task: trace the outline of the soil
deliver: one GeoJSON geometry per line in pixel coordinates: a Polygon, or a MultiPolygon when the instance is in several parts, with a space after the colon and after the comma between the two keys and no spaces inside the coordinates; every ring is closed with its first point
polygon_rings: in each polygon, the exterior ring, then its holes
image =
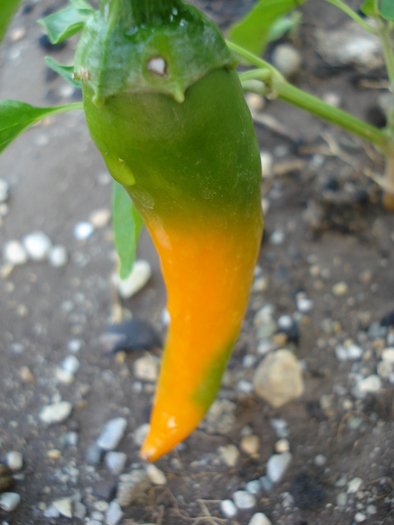
{"type": "MultiPolygon", "coordinates": [[[[259,262],[267,285],[265,292],[253,291],[240,338],[230,361],[226,384],[218,396],[236,403],[236,421],[229,432],[211,434],[204,426],[192,433],[183,446],[160,459],[156,465],[167,474],[168,484],[150,491],[146,499],[125,509],[124,523],[186,524],[219,523],[246,525],[255,512],[264,512],[275,525],[349,525],[372,502],[377,512],[367,518],[368,525],[394,524],[394,460],[393,385],[385,378],[379,391],[359,400],[352,393],[355,374],[374,375],[388,333],[377,330],[383,317],[394,310],[394,217],[380,205],[380,189],[362,173],[366,167],[381,173],[384,159],[369,145],[310,115],[277,100],[267,101],[263,113],[272,117],[287,131],[283,134],[256,124],[261,150],[273,153],[276,177],[262,181],[262,191],[269,204],[259,262]],[[306,391],[301,398],[275,410],[253,393],[239,391],[238,380],[252,380],[253,370],[242,365],[245,354],[258,355],[254,314],[267,303],[275,307],[275,317],[297,313],[296,294],[302,290],[314,302],[312,311],[298,315],[299,341],[287,344],[302,362],[306,391]],[[235,518],[225,519],[219,508],[220,501],[229,498],[247,482],[263,476],[277,438],[271,423],[274,418],[287,420],[293,461],[283,480],[270,491],[260,493],[254,509],[239,511],[235,518]],[[246,426],[259,436],[261,445],[256,457],[243,452],[235,466],[230,468],[218,460],[218,447],[232,443],[238,446],[246,426]],[[351,338],[364,349],[362,362],[339,362],[333,348],[351,338]],[[342,507],[337,506],[337,495],[347,490],[335,484],[342,477],[363,479],[361,490],[342,507]],[[349,291],[340,297],[331,291],[335,284],[344,281],[349,291]],[[278,230],[284,234],[284,243],[273,245],[270,235],[278,230]],[[363,423],[353,430],[346,422],[359,415],[363,423]],[[320,453],[327,459],[325,466],[317,466],[313,459],[320,453]],[[314,210],[313,221],[304,212],[314,210]]],[[[102,464],[95,468],[87,464],[86,451],[111,417],[126,416],[129,428],[118,450],[126,452],[129,466],[140,461],[138,447],[133,441],[133,431],[148,421],[154,385],[145,383],[140,393],[133,390],[133,363],[142,353],[130,352],[123,359],[105,354],[98,340],[114,313],[114,295],[110,278],[115,268],[112,225],[97,230],[87,241],[76,241],[72,228],[96,210],[110,208],[111,185],[107,183],[105,164],[90,140],[82,112],[73,112],[44,119],[17,139],[0,157],[0,177],[10,182],[9,212],[0,229],[0,245],[39,229],[47,233],[54,243],[66,246],[70,259],[66,266],[57,270],[45,262],[30,262],[0,279],[0,455],[14,449],[23,453],[24,467],[13,489],[21,495],[21,503],[12,514],[0,510],[0,519],[12,525],[46,524],[52,521],[42,515],[43,504],[79,493],[90,514],[100,496],[99,486],[115,487],[116,480],[102,464]],[[83,344],[77,356],[81,366],[72,385],[57,384],[54,370],[69,353],[67,343],[76,338],[83,344]],[[73,404],[72,414],[64,423],[47,427],[39,421],[41,407],[60,398],[73,404]],[[79,437],[77,447],[64,447],[64,435],[73,430],[79,437]],[[28,367],[33,377],[32,382],[23,381],[22,367],[28,367]]],[[[42,0],[22,9],[12,23],[0,53],[0,98],[17,98],[39,105],[67,102],[81,95],[71,92],[63,80],[48,75],[44,61],[46,51],[38,44],[42,30],[35,22],[48,9],[65,5],[54,0],[42,0]],[[11,32],[20,27],[27,31],[24,37],[13,42],[11,32]]],[[[304,59],[296,84],[319,97],[334,91],[341,99],[341,107],[363,118],[376,114],[376,100],[382,88],[362,89],[355,81],[361,74],[375,78],[377,73],[349,68],[330,68],[315,51],[314,28],[337,28],[346,22],[345,15],[327,3],[313,0],[302,6],[303,18],[295,44],[304,59]]],[[[153,274],[147,286],[137,296],[121,303],[136,316],[153,324],[163,335],[162,312],[167,302],[159,262],[147,232],[143,232],[138,255],[151,263],[153,274]]],[[[213,0],[199,3],[225,30],[233,19],[249,8],[251,2],[213,0]]],[[[63,49],[50,53],[62,63],[71,62],[77,39],[72,38],[63,49]]],[[[52,523],[80,523],[79,519],[59,517],[52,523]]]]}

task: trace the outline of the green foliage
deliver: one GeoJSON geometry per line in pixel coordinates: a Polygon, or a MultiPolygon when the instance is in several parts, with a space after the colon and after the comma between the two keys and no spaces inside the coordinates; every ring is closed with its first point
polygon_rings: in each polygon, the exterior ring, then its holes
{"type": "Polygon", "coordinates": [[[365,15],[373,17],[378,15],[379,12],[378,7],[378,0],[364,0],[364,1],[361,6],[361,10],[365,15]]]}
{"type": "Polygon", "coordinates": [[[274,22],[268,32],[267,37],[267,42],[271,42],[279,39],[283,36],[288,32],[296,32],[300,24],[302,16],[300,12],[292,12],[289,16],[285,16],[280,18],[274,22]]]}
{"type": "Polygon", "coordinates": [[[10,22],[12,17],[16,11],[19,5],[21,0],[0,0],[0,41],[1,41],[10,22]]]}
{"type": "Polygon", "coordinates": [[[68,82],[73,86],[81,88],[82,86],[82,82],[73,78],[74,69],[73,65],[69,66],[61,64],[48,55],[45,59],[47,66],[53,70],[61,76],[68,82]]]}
{"type": "Polygon", "coordinates": [[[381,0],[380,3],[379,8],[379,12],[382,17],[387,20],[394,21],[394,1],[392,0],[381,0]]]}
{"type": "Polygon", "coordinates": [[[274,23],[287,14],[299,5],[307,0],[260,0],[246,16],[239,22],[231,28],[229,37],[231,41],[239,45],[256,54],[261,54],[269,40],[270,32],[274,23]]]}
{"type": "Polygon", "coordinates": [[[35,107],[22,101],[12,100],[0,100],[0,153],[16,138],[26,129],[48,115],[68,111],[75,109],[82,109],[82,103],[68,104],[59,106],[47,107],[35,107]]]}
{"type": "Polygon", "coordinates": [[[113,223],[115,238],[115,243],[120,262],[120,266],[119,275],[121,279],[126,279],[131,273],[136,256],[136,251],[139,237],[143,224],[142,218],[133,204],[128,194],[122,185],[114,180],[113,203],[113,223]]]}
{"type": "Polygon", "coordinates": [[[87,19],[94,11],[92,7],[88,3],[83,0],[72,0],[72,5],[54,13],[45,18],[38,21],[47,31],[50,41],[55,44],[60,42],[72,36],[82,30],[87,19]]]}

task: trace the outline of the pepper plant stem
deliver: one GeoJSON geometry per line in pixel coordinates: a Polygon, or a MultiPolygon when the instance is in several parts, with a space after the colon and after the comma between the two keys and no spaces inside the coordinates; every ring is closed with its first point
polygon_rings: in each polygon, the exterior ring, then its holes
{"type": "Polygon", "coordinates": [[[392,140],[390,136],[387,132],[369,124],[340,109],[334,107],[324,102],[319,98],[309,94],[286,81],[285,79],[272,65],[233,43],[227,42],[229,48],[252,64],[256,65],[259,69],[241,73],[240,77],[242,81],[254,79],[263,80],[279,98],[305,110],[341,127],[375,144],[381,148],[386,155],[390,149],[392,140]]]}
{"type": "Polygon", "coordinates": [[[378,34],[379,30],[369,24],[361,17],[354,11],[340,0],[325,0],[329,3],[339,8],[355,21],[362,27],[367,31],[371,33],[378,34]]]}

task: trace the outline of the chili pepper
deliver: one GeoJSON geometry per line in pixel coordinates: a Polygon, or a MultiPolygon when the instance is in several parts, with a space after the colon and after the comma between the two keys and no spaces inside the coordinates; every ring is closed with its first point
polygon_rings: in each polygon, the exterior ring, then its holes
{"type": "Polygon", "coordinates": [[[109,0],[101,2],[99,13],[86,24],[76,55],[76,73],[83,83],[83,99],[88,128],[113,177],[125,187],[144,220],[158,251],[168,294],[168,308],[171,320],[164,351],[149,432],[141,452],[146,459],[154,460],[175,446],[197,426],[217,394],[226,364],[238,335],[246,308],[262,233],[262,216],[260,198],[261,165],[258,145],[251,118],[235,68],[236,64],[215,24],[195,8],[176,1],[109,0]]]}

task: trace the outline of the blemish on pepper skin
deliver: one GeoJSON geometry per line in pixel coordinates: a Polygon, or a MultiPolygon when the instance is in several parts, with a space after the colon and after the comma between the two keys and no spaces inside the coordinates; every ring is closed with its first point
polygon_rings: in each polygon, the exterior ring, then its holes
{"type": "Polygon", "coordinates": [[[149,71],[163,77],[167,74],[166,70],[167,66],[166,61],[161,57],[153,57],[148,61],[147,66],[148,71],[149,71]]]}
{"type": "Polygon", "coordinates": [[[83,81],[88,81],[90,78],[90,73],[88,69],[83,66],[81,66],[78,74],[79,78],[83,81]]]}

